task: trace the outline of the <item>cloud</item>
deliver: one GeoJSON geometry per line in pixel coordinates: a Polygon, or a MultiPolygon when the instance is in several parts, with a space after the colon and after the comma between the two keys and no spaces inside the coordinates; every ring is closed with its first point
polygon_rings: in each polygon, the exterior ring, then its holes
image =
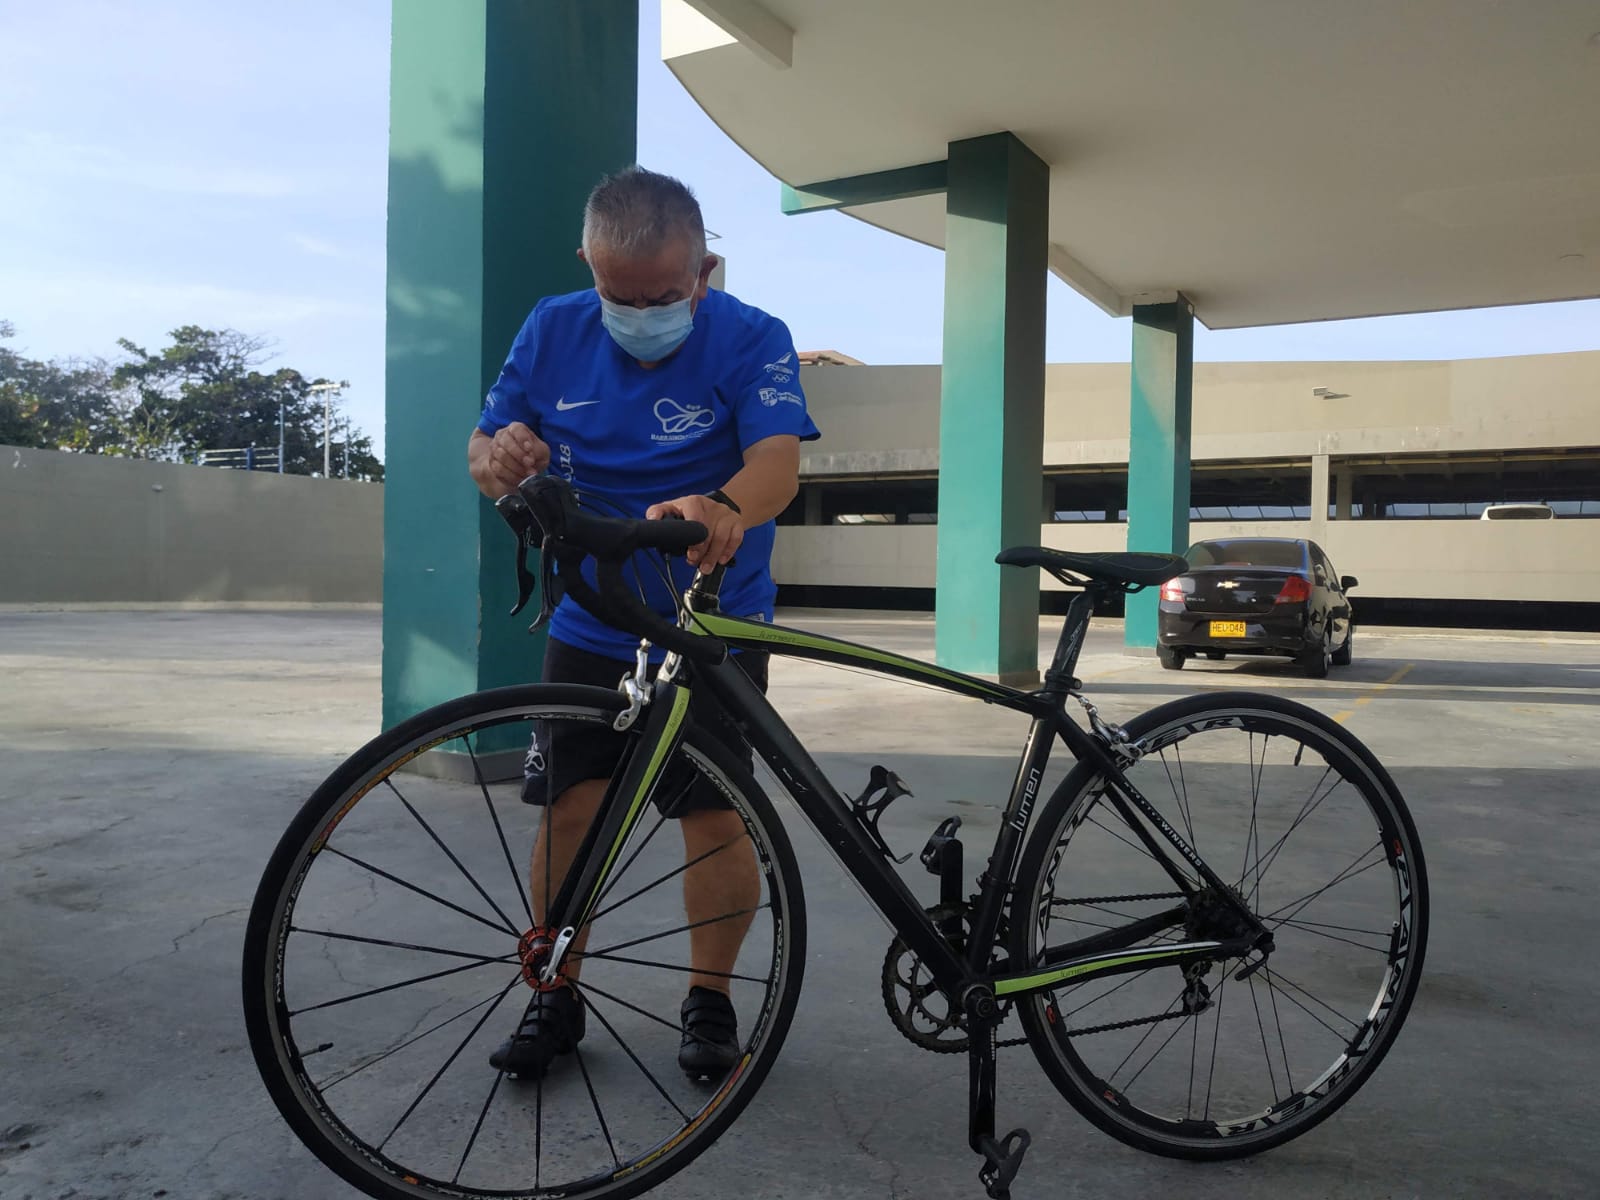
{"type": "Polygon", "coordinates": [[[306,192],[301,181],[286,173],[258,167],[209,162],[202,164],[162,158],[155,152],[135,156],[118,147],[73,142],[35,131],[0,135],[0,150],[34,176],[86,181],[158,192],[220,197],[276,199],[306,192]]]}
{"type": "Polygon", "coordinates": [[[211,327],[230,326],[249,332],[266,332],[302,322],[340,320],[382,321],[384,311],[382,303],[365,303],[314,294],[235,288],[200,282],[144,280],[111,275],[42,276],[7,281],[20,294],[28,296],[31,310],[53,309],[63,312],[137,313],[141,323],[197,323],[211,327]]]}
{"type": "Polygon", "coordinates": [[[353,256],[337,245],[324,239],[298,232],[290,232],[285,235],[285,241],[290,245],[308,255],[338,260],[345,260],[353,256]]]}

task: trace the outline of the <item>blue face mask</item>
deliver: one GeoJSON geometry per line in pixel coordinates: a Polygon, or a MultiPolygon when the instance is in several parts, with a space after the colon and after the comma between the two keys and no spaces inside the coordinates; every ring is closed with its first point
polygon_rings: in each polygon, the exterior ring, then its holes
{"type": "Polygon", "coordinates": [[[693,330],[693,318],[690,298],[669,304],[641,309],[615,303],[600,297],[603,324],[614,340],[625,353],[642,362],[658,362],[681,346],[693,330]]]}

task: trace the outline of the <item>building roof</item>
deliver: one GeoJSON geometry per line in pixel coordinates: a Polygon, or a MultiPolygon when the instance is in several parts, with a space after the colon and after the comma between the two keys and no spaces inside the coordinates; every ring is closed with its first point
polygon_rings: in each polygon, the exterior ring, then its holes
{"type": "MultiPolygon", "coordinates": [[[[1207,326],[1222,328],[1600,296],[1600,8],[1591,0],[1410,0],[1405,4],[1330,4],[1322,0],[1077,0],[983,5],[957,0],[663,0],[663,59],[710,116],[766,169],[794,187],[944,159],[948,142],[1009,129],[1051,165],[1050,270],[1113,315],[1182,290],[1207,326]]],[[[854,216],[929,245],[943,245],[944,196],[937,194],[847,209],[854,216]]]]}

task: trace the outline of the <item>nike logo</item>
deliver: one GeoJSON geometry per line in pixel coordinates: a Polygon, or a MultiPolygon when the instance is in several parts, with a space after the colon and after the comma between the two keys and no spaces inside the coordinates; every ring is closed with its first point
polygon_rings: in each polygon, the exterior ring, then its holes
{"type": "Polygon", "coordinates": [[[599,400],[592,400],[568,403],[563,395],[558,401],[556,405],[557,411],[563,412],[588,405],[599,403],[599,400]]]}

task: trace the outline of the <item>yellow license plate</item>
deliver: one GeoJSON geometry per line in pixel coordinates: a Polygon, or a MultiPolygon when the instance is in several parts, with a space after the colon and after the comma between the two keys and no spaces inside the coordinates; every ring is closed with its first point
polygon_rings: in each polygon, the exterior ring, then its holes
{"type": "Polygon", "coordinates": [[[1241,621],[1210,621],[1209,626],[1209,633],[1211,637],[1216,638],[1245,637],[1247,634],[1246,623],[1241,621]]]}

